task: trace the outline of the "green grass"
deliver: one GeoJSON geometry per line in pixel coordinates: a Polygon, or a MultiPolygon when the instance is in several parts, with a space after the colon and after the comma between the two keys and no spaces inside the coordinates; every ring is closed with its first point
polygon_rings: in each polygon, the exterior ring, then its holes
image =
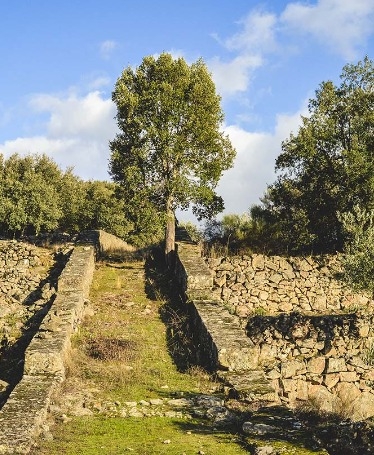
{"type": "Polygon", "coordinates": [[[182,354],[171,356],[180,342],[179,337],[172,338],[179,330],[180,317],[174,296],[167,275],[151,270],[142,261],[114,262],[97,263],[90,299],[93,313],[83,321],[73,341],[73,348],[68,367],[68,376],[53,404],[61,407],[60,412],[66,414],[65,423],[58,419],[51,429],[54,439],[50,441],[39,439],[32,455],[117,455],[131,453],[141,455],[190,455],[194,454],[219,455],[236,455],[254,453],[254,447],[269,444],[277,448],[281,455],[320,455],[327,452],[314,449],[304,434],[291,441],[287,433],[271,439],[247,437],[240,432],[242,423],[250,416],[244,404],[233,403],[231,408],[238,416],[238,426],[218,427],[210,420],[181,414],[178,418],[161,416],[135,417],[122,417],[120,411],[124,403],[155,398],[169,399],[179,397],[191,397],[201,394],[219,395],[217,385],[200,367],[186,368],[188,363],[182,354]],[[66,404],[73,397],[85,397],[85,407],[91,412],[91,416],[79,416],[66,404]],[[123,352],[112,352],[102,340],[114,340],[127,348],[123,352]],[[101,347],[100,355],[90,356],[93,343],[95,354],[101,347]],[[116,357],[122,354],[121,361],[116,357]],[[181,358],[184,363],[178,365],[181,358]]]}
{"type": "Polygon", "coordinates": [[[212,392],[217,387],[205,372],[198,368],[193,368],[187,373],[180,372],[169,353],[167,339],[167,329],[160,316],[167,303],[153,283],[146,282],[143,261],[97,264],[90,296],[93,314],[84,321],[73,340],[73,351],[68,367],[68,376],[62,387],[60,402],[69,394],[80,393],[84,390],[93,391],[86,406],[94,411],[93,416],[81,417],[68,414],[68,422],[55,424],[51,429],[54,439],[50,441],[39,440],[34,455],[77,454],[88,455],[101,453],[108,455],[131,453],[144,455],[149,454],[195,454],[201,451],[207,454],[225,454],[232,455],[248,453],[240,444],[240,438],[230,431],[222,432],[213,429],[205,419],[195,420],[184,418],[151,417],[137,418],[122,418],[107,412],[96,412],[94,403],[137,401],[155,398],[172,398],[212,392]],[[130,350],[125,356],[126,361],[112,360],[109,352],[107,361],[89,356],[89,343],[100,338],[131,341],[130,350]]]}
{"type": "Polygon", "coordinates": [[[56,434],[53,443],[46,445],[47,451],[38,453],[73,455],[96,455],[100,453],[107,455],[121,455],[129,453],[140,455],[183,454],[189,455],[197,454],[201,451],[207,454],[219,454],[236,455],[248,453],[238,445],[238,440],[234,435],[205,428],[201,422],[193,422],[189,423],[175,419],[157,417],[145,419],[136,418],[128,419],[96,417],[98,418],[83,418],[77,419],[67,424],[56,434]]]}

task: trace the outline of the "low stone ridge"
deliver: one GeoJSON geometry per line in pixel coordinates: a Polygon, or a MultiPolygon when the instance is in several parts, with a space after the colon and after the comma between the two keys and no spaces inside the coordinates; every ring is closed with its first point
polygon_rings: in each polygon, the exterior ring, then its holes
{"type": "Polygon", "coordinates": [[[65,376],[64,362],[69,353],[71,337],[82,317],[94,269],[94,248],[90,246],[77,246],[72,253],[68,262],[59,279],[57,295],[48,313],[41,324],[39,331],[29,344],[25,354],[24,376],[14,389],[0,412],[0,454],[29,454],[34,439],[40,432],[47,414],[50,398],[55,389],[65,376]]]}

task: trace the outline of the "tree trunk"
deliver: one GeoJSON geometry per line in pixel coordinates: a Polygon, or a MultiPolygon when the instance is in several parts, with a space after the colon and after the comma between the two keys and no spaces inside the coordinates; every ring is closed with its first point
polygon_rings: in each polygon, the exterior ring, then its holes
{"type": "Polygon", "coordinates": [[[165,254],[166,262],[169,268],[172,268],[174,264],[175,252],[175,216],[174,212],[171,207],[171,202],[168,201],[167,212],[167,216],[165,234],[165,254]]]}

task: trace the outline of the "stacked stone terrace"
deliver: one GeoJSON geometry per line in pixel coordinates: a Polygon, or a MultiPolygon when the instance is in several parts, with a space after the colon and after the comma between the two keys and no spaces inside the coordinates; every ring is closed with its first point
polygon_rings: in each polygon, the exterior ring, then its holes
{"type": "Polygon", "coordinates": [[[254,314],[276,314],[296,311],[306,314],[326,314],[348,312],[367,309],[373,304],[369,296],[356,294],[337,279],[340,269],[338,256],[300,257],[283,257],[254,254],[250,256],[215,258],[206,259],[208,264],[213,273],[213,293],[214,297],[232,310],[237,316],[245,318],[254,314]]]}
{"type": "Polygon", "coordinates": [[[282,401],[291,406],[311,400],[323,411],[342,413],[358,421],[374,415],[374,328],[372,312],[374,302],[367,295],[355,294],[336,278],[339,271],[339,258],[335,256],[298,258],[267,257],[263,255],[211,259],[206,260],[213,274],[212,296],[224,307],[239,318],[253,347],[251,352],[254,368],[261,368],[282,401]]]}

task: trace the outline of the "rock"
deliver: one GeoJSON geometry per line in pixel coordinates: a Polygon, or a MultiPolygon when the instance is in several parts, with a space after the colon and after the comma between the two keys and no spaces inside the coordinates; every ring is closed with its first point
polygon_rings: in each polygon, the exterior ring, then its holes
{"type": "Polygon", "coordinates": [[[334,373],[343,371],[347,371],[347,368],[346,363],[344,358],[333,358],[331,357],[327,359],[326,373],[334,373]]]}
{"type": "Polygon", "coordinates": [[[180,398],[176,399],[172,399],[167,401],[167,404],[174,407],[187,407],[192,405],[193,404],[192,400],[184,398],[180,398]]]}
{"type": "Polygon", "coordinates": [[[307,364],[307,371],[313,374],[317,374],[320,375],[325,371],[326,361],[325,357],[324,357],[318,356],[320,357],[315,357],[310,359],[307,364]]]}
{"type": "Polygon", "coordinates": [[[340,374],[338,373],[332,373],[324,375],[323,384],[330,390],[339,382],[340,378],[340,374]]]}
{"type": "Polygon", "coordinates": [[[4,381],[0,379],[0,393],[3,392],[5,392],[7,388],[8,388],[10,384],[5,381],[4,381]]]}
{"type": "Polygon", "coordinates": [[[271,446],[267,446],[269,445],[265,446],[256,447],[253,455],[276,455],[277,453],[275,449],[271,446]]]}
{"type": "Polygon", "coordinates": [[[341,400],[345,408],[347,409],[352,406],[353,401],[358,398],[361,394],[360,390],[354,383],[344,382],[339,382],[335,388],[335,391],[337,395],[341,400]]]}
{"type": "Polygon", "coordinates": [[[352,405],[352,411],[351,418],[354,420],[359,421],[367,419],[374,416],[374,394],[370,392],[362,392],[360,396],[357,397],[354,401],[352,405]]]}
{"type": "Polygon", "coordinates": [[[292,360],[288,362],[286,362],[281,364],[281,376],[284,378],[292,378],[298,374],[302,374],[306,372],[306,367],[304,362],[297,360],[292,360]]]}
{"type": "Polygon", "coordinates": [[[244,422],[242,428],[244,433],[251,435],[260,435],[262,436],[275,434],[273,433],[277,431],[277,428],[271,425],[260,423],[244,422]]]}
{"type": "Polygon", "coordinates": [[[321,385],[317,385],[309,384],[308,387],[308,392],[309,398],[311,398],[315,404],[315,405],[319,411],[331,413],[335,411],[339,405],[340,401],[334,394],[328,391],[325,387],[321,385]]]}
{"type": "Polygon", "coordinates": [[[164,401],[161,399],[150,399],[149,402],[152,406],[158,406],[163,405],[164,401]]]}

